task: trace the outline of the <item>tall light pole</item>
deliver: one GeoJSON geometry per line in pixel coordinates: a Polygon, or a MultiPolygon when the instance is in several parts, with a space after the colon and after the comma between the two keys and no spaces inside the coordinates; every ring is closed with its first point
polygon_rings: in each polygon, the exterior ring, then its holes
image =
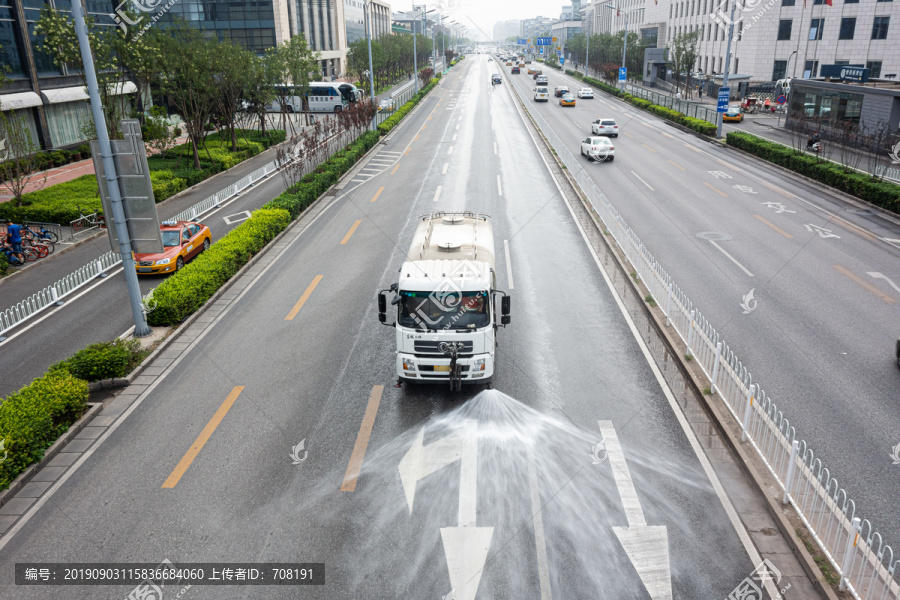
{"type": "MultiPolygon", "coordinates": [[[[628,40],[628,20],[629,10],[622,10],[612,6],[608,3],[600,5],[602,6],[618,12],[623,12],[625,16],[623,42],[623,49],[622,68],[626,68],[627,38],[628,40]]],[[[625,81],[623,80],[621,84],[621,89],[624,93],[625,85],[625,81]]]]}
{"type": "MultiPolygon", "coordinates": [[[[420,8],[427,9],[427,5],[413,5],[412,7],[416,14],[413,24],[414,55],[414,71],[413,75],[414,83],[414,92],[418,93],[418,79],[417,56],[417,50],[416,41],[417,35],[416,28],[418,21],[418,12],[420,8]]],[[[424,14],[423,19],[424,21],[424,14]]]]}
{"type": "MultiPolygon", "coordinates": [[[[734,15],[736,2],[732,2],[731,9],[728,40],[726,50],[726,60],[723,75],[723,83],[722,88],[728,88],[728,81],[731,53],[731,49],[734,30],[734,15]]],[[[717,128],[716,139],[721,139],[722,135],[723,121],[723,113],[717,111],[716,121],[717,123],[717,128]]]]}
{"type": "Polygon", "coordinates": [[[131,242],[126,220],[116,169],[102,105],[85,20],[84,7],[81,0],[71,0],[71,10],[80,49],[91,107],[105,174],[112,212],[113,223],[117,236],[125,281],[135,325],[134,337],[144,337],[153,333],[147,323],[133,258],[131,242]]]}
{"type": "MultiPolygon", "coordinates": [[[[370,11],[371,0],[367,0],[365,4],[366,32],[368,51],[369,71],[370,97],[373,103],[375,99],[374,81],[374,77],[371,42],[371,21],[369,13],[370,11]]],[[[376,129],[375,119],[373,117],[371,124],[371,129],[374,130],[376,129]]]]}

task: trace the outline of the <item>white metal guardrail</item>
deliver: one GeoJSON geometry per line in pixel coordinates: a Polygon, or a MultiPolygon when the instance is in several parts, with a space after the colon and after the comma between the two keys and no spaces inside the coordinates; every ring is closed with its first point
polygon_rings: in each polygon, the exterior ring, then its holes
{"type": "Polygon", "coordinates": [[[798,438],[795,428],[753,379],[749,371],[687,296],[674,282],[600,190],[585,169],[592,167],[585,159],[574,156],[538,111],[528,111],[578,184],[635,271],[667,318],[666,326],[671,324],[709,379],[712,393],[722,401],[742,428],[742,439],[750,442],[784,492],[783,503],[792,505],[840,577],[840,587],[861,600],[900,600],[900,561],[869,520],[858,518],[854,502],[808,445],[798,438]]]}

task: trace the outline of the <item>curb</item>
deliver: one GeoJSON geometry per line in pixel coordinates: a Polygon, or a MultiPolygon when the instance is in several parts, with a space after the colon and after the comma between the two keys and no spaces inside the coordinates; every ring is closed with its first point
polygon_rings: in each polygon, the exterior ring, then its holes
{"type": "MultiPolygon", "coordinates": [[[[657,314],[645,303],[641,303],[645,312],[657,333],[661,336],[695,394],[700,398],[720,434],[739,460],[742,471],[749,476],[753,486],[764,499],[766,509],[775,522],[813,587],[824,600],[840,600],[831,587],[822,580],[822,574],[811,555],[797,535],[785,514],[789,510],[793,513],[793,507],[779,505],[771,496],[764,480],[752,463],[754,456],[749,456],[730,429],[730,422],[727,418],[702,390],[703,375],[684,361],[686,346],[665,327],[660,324],[657,314]]],[[[563,174],[568,185],[573,190],[592,220],[610,254],[615,257],[617,267],[627,274],[629,270],[617,248],[611,245],[603,231],[602,224],[590,203],[584,198],[577,184],[572,178],[568,168],[563,164],[531,117],[529,112],[525,110],[526,115],[563,174]]],[[[632,292],[640,299],[647,295],[640,289],[639,283],[630,277],[625,277],[632,292]]]]}
{"type": "Polygon", "coordinates": [[[72,426],[45,451],[44,455],[40,461],[31,465],[11,482],[8,488],[0,493],[0,506],[4,505],[16,495],[32,478],[38,472],[45,466],[73,439],[86,427],[103,408],[103,403],[88,403],[88,410],[72,426]]]}

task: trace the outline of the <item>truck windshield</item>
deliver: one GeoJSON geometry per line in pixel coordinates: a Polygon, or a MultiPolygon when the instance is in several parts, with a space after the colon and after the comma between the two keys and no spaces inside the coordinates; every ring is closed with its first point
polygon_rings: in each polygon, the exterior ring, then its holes
{"type": "Polygon", "coordinates": [[[488,326],[491,319],[489,297],[486,291],[441,294],[434,292],[401,292],[399,294],[401,298],[399,309],[399,325],[406,327],[431,330],[472,330],[488,326]]]}

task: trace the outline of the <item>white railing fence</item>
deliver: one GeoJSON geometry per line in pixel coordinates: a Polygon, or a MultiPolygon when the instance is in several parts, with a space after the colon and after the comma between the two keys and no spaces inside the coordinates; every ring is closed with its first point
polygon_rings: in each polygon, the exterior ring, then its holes
{"type": "Polygon", "coordinates": [[[798,439],[795,428],[753,379],[750,373],[702,314],[666,272],[597,186],[586,170],[594,165],[583,157],[575,156],[555,133],[538,111],[529,111],[539,128],[577,183],[617,245],[666,317],[666,326],[671,325],[687,347],[687,354],[700,365],[710,382],[710,392],[722,401],[742,428],[742,439],[750,443],[784,492],[783,503],[792,505],[840,577],[840,588],[849,591],[855,598],[869,600],[900,599],[899,573],[900,561],[871,523],[856,516],[854,502],[804,441],[798,439]]]}

